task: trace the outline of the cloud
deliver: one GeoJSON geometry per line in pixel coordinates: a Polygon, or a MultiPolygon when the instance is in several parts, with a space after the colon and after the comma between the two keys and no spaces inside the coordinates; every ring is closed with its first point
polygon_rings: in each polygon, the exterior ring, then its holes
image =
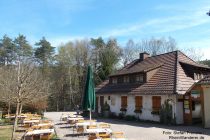
{"type": "Polygon", "coordinates": [[[105,37],[113,36],[116,37],[120,37],[132,35],[137,35],[143,33],[149,34],[166,33],[178,31],[187,29],[191,28],[208,23],[210,23],[210,19],[207,17],[206,12],[208,8],[205,6],[198,7],[193,10],[192,11],[193,7],[188,9],[187,8],[183,6],[184,10],[179,10],[182,8],[174,6],[162,7],[164,6],[156,8],[157,9],[168,10],[171,8],[175,14],[160,17],[144,21],[145,22],[132,23],[122,26],[121,24],[119,27],[115,27],[112,29],[106,29],[109,31],[104,32],[103,35],[105,37]]]}
{"type": "Polygon", "coordinates": [[[51,44],[51,45],[55,47],[59,47],[60,45],[65,44],[71,41],[79,40],[86,39],[90,39],[86,36],[61,36],[57,37],[52,37],[46,38],[51,44]]]}

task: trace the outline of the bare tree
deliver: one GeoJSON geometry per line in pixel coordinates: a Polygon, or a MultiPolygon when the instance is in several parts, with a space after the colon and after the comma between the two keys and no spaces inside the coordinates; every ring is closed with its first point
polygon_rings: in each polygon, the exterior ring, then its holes
{"type": "Polygon", "coordinates": [[[33,63],[28,63],[20,64],[20,62],[19,61],[18,66],[2,67],[0,70],[0,87],[1,89],[5,88],[6,93],[11,97],[16,105],[16,115],[13,129],[13,133],[12,137],[13,139],[16,130],[18,119],[18,114],[20,114],[22,109],[23,104],[38,100],[47,96],[48,96],[48,83],[43,79],[41,74],[38,69],[37,69],[33,63]]]}
{"type": "Polygon", "coordinates": [[[122,51],[123,51],[122,56],[122,61],[124,62],[122,62],[124,66],[126,65],[137,58],[138,58],[138,53],[136,45],[134,41],[130,39],[127,43],[125,47],[124,47],[122,51]]]}
{"type": "Polygon", "coordinates": [[[168,36],[168,40],[164,38],[156,39],[158,38],[152,38],[148,40],[144,40],[140,41],[137,45],[137,47],[139,51],[140,52],[144,52],[144,51],[149,53],[154,56],[155,55],[162,54],[160,53],[165,53],[177,50],[177,46],[176,42],[173,38],[169,37],[168,36]]]}
{"type": "Polygon", "coordinates": [[[195,48],[189,47],[190,48],[185,48],[181,50],[189,57],[195,61],[199,62],[202,58],[203,56],[203,52],[202,54],[200,50],[199,52],[199,50],[195,48]]]}

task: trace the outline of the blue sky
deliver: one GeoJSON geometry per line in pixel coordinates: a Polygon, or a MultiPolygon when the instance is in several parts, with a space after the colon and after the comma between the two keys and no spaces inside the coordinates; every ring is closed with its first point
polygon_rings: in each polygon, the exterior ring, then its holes
{"type": "Polygon", "coordinates": [[[204,55],[203,59],[210,58],[210,17],[206,15],[210,8],[210,0],[155,0],[77,0],[0,0],[0,36],[6,34],[11,37],[15,37],[20,33],[25,35],[32,45],[44,35],[55,47],[62,43],[77,39],[89,38],[101,36],[106,39],[110,37],[114,37],[117,38],[120,44],[124,45],[127,40],[131,39],[135,40],[135,42],[152,37],[166,37],[170,36],[176,39],[178,46],[182,48],[189,47],[193,47],[201,51],[204,55]]]}

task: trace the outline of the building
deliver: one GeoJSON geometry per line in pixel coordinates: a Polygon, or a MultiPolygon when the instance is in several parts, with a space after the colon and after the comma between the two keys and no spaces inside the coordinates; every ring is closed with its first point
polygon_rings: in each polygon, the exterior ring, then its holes
{"type": "Polygon", "coordinates": [[[140,53],[139,59],[135,60],[118,71],[114,74],[109,76],[109,79],[105,81],[100,85],[96,89],[96,93],[97,97],[96,102],[97,104],[96,111],[100,113],[101,109],[105,102],[109,103],[111,112],[115,112],[117,114],[121,113],[123,110],[126,115],[136,115],[143,120],[160,121],[159,110],[166,100],[172,105],[172,111],[177,124],[188,123],[189,121],[185,119],[185,114],[191,112],[184,109],[184,103],[186,94],[193,85],[201,79],[210,73],[210,68],[205,65],[198,64],[180,51],[171,52],[155,56],[151,56],[146,53],[140,53]]]}
{"type": "Polygon", "coordinates": [[[196,83],[189,89],[184,97],[184,119],[186,124],[191,124],[196,121],[201,122],[202,122],[202,125],[206,128],[210,128],[210,75],[208,76],[207,76],[196,83]]]}

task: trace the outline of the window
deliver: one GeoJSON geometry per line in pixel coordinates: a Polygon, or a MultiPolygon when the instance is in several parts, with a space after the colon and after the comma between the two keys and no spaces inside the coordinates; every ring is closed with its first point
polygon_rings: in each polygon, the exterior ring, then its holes
{"type": "Polygon", "coordinates": [[[143,82],[143,75],[136,75],[136,82],[143,82]]]}
{"type": "Polygon", "coordinates": [[[152,105],[153,111],[159,111],[161,107],[161,97],[159,96],[153,96],[152,99],[152,105]]]}
{"type": "Polygon", "coordinates": [[[122,76],[121,76],[117,78],[117,83],[123,83],[124,80],[122,76]]]}
{"type": "Polygon", "coordinates": [[[127,108],[127,96],[121,96],[121,108],[127,108]]]}
{"type": "Polygon", "coordinates": [[[117,83],[117,78],[112,78],[112,83],[115,84],[117,83]]]}
{"type": "Polygon", "coordinates": [[[109,101],[111,99],[109,95],[108,98],[109,101]]]}
{"type": "Polygon", "coordinates": [[[203,78],[204,77],[202,73],[194,73],[194,80],[199,80],[203,78]]]}
{"type": "Polygon", "coordinates": [[[195,101],[192,101],[192,111],[195,111],[195,101]]]}
{"type": "Polygon", "coordinates": [[[131,83],[135,83],[135,79],[136,81],[135,77],[136,79],[135,75],[131,75],[129,78],[129,82],[131,83]]]}
{"type": "Polygon", "coordinates": [[[142,96],[135,96],[135,110],[141,110],[142,108],[142,96]]]}
{"type": "Polygon", "coordinates": [[[124,83],[129,83],[129,76],[124,76],[124,83]]]}
{"type": "Polygon", "coordinates": [[[100,96],[100,106],[103,107],[104,103],[104,96],[100,96]]]}

